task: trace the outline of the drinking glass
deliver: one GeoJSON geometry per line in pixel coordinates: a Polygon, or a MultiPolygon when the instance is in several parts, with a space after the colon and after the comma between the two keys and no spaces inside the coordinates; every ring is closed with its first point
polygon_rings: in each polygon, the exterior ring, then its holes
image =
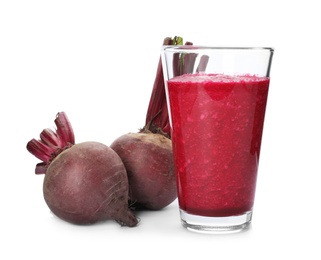
{"type": "Polygon", "coordinates": [[[182,46],[164,46],[161,52],[172,139],[180,214],[182,225],[190,230],[202,232],[234,232],[246,229],[251,222],[253,209],[262,135],[270,80],[269,74],[274,49],[262,47],[257,48],[249,47],[213,47],[184,45],[182,46]]]}

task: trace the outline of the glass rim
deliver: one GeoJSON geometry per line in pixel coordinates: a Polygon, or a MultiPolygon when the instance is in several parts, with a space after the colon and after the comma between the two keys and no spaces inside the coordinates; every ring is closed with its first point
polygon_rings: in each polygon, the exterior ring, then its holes
{"type": "Polygon", "coordinates": [[[247,51],[251,50],[256,51],[265,51],[274,52],[274,48],[272,47],[249,47],[243,46],[245,47],[239,46],[216,46],[196,45],[165,45],[163,46],[162,47],[162,51],[177,51],[182,50],[186,51],[191,50],[228,50],[243,51],[241,50],[247,51]]]}

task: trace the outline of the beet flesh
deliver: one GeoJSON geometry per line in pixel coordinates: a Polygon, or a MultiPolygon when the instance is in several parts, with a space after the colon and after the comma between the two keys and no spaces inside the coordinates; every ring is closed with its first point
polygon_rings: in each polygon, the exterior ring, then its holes
{"type": "Polygon", "coordinates": [[[128,207],[128,180],[125,167],[123,163],[119,157],[112,149],[105,145],[97,142],[84,142],[72,146],[59,154],[50,164],[45,175],[43,187],[44,198],[48,206],[55,215],[64,220],[76,224],[89,224],[108,219],[114,219],[122,225],[129,226],[134,226],[138,223],[136,218],[128,207]]]}
{"type": "Polygon", "coordinates": [[[119,156],[122,160],[126,168],[128,177],[130,202],[134,207],[154,210],[158,210],[167,206],[177,198],[176,183],[176,179],[174,169],[174,164],[171,140],[160,134],[146,133],[130,133],[119,137],[110,146],[119,156]]]}

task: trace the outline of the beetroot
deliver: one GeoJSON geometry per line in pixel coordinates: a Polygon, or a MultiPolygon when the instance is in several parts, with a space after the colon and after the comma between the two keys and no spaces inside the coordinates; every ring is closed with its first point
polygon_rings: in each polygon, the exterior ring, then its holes
{"type": "Polygon", "coordinates": [[[77,224],[89,224],[108,219],[113,219],[122,225],[133,227],[137,224],[137,219],[128,207],[128,180],[125,167],[122,161],[115,151],[103,144],[96,142],[87,142],[75,144],[73,131],[66,115],[64,112],[58,114],[55,122],[57,126],[57,132],[47,129],[42,132],[39,140],[32,139],[27,145],[27,149],[44,162],[37,164],[36,170],[36,174],[45,173],[43,188],[43,192],[44,198],[48,206],[55,215],[66,221],[77,224]]]}
{"type": "Polygon", "coordinates": [[[130,133],[122,136],[115,140],[110,146],[122,159],[127,171],[130,187],[129,191],[131,203],[137,208],[144,208],[156,210],[162,209],[175,200],[177,196],[173,157],[171,140],[160,134],[144,133],[130,133]]]}
{"type": "MultiPolygon", "coordinates": [[[[145,125],[139,133],[132,133],[123,135],[114,141],[110,146],[114,150],[115,150],[122,160],[126,168],[128,174],[130,203],[134,208],[144,208],[154,210],[158,210],[167,206],[177,198],[176,179],[174,168],[174,163],[171,138],[169,121],[165,91],[165,85],[161,60],[159,59],[157,71],[146,116],[145,125]]],[[[163,45],[180,45],[183,41],[181,37],[177,37],[171,38],[167,37],[164,41],[163,45]]],[[[193,44],[188,42],[186,44],[193,44]]]]}

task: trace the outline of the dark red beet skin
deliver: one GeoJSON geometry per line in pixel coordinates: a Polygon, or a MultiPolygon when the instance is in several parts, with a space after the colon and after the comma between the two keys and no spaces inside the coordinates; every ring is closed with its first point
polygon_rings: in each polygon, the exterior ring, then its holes
{"type": "Polygon", "coordinates": [[[171,140],[159,134],[147,133],[130,133],[122,136],[115,140],[110,146],[121,158],[126,168],[129,182],[129,194],[131,203],[135,206],[154,210],[158,210],[167,206],[177,198],[175,174],[171,140]]]}
{"type": "Polygon", "coordinates": [[[118,155],[110,148],[103,144],[95,142],[83,142],[75,145],[59,154],[50,164],[45,175],[43,190],[45,201],[52,212],[60,218],[69,222],[77,224],[89,224],[108,219],[114,219],[122,225],[133,226],[137,225],[137,220],[128,207],[128,181],[125,167],[118,155]]]}

